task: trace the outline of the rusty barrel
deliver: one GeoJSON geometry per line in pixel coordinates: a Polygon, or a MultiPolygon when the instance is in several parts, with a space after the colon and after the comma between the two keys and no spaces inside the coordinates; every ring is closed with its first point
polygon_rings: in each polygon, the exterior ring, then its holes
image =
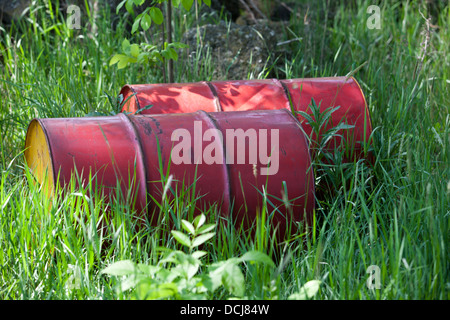
{"type": "Polygon", "coordinates": [[[102,188],[106,197],[115,195],[114,187],[120,186],[124,195],[131,193],[136,196],[131,198],[138,217],[149,220],[152,225],[158,223],[159,208],[154,201],[161,202],[164,195],[171,197],[171,191],[180,191],[187,188],[197,197],[195,214],[206,211],[213,204],[217,205],[222,216],[233,218],[234,222],[249,227],[263,208],[265,197],[268,214],[273,218],[272,223],[284,232],[287,223],[311,218],[315,203],[314,192],[314,179],[307,139],[298,120],[287,110],[258,110],[239,112],[205,112],[141,115],[126,115],[122,113],[115,116],[103,117],[36,119],[31,122],[27,131],[25,157],[27,163],[36,176],[38,181],[43,182],[46,171],[53,187],[67,184],[76,169],[81,181],[87,182],[93,175],[102,188]],[[171,176],[171,181],[167,182],[163,177],[171,176]]]}
{"type": "MultiPolygon", "coordinates": [[[[345,161],[363,157],[363,143],[368,143],[372,128],[368,107],[363,93],[357,81],[352,77],[332,77],[330,78],[313,78],[280,80],[276,79],[198,82],[194,83],[152,84],[125,85],[120,92],[127,101],[124,105],[122,110],[134,113],[152,104],[151,108],[141,111],[144,114],[184,113],[202,110],[208,112],[266,110],[285,109],[312,113],[310,106],[313,98],[322,112],[330,108],[340,107],[331,116],[331,120],[319,131],[323,133],[342,122],[354,127],[344,131],[340,130],[327,144],[326,149],[333,151],[336,147],[343,146],[342,137],[346,139],[347,153],[345,161]]],[[[297,113],[298,118],[308,136],[317,139],[310,126],[302,114],[297,113]]]]}

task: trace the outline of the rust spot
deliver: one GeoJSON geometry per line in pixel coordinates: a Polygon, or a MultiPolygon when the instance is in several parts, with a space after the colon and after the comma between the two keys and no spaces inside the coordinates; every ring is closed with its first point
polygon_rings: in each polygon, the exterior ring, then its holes
{"type": "Polygon", "coordinates": [[[161,130],[160,126],[160,122],[156,119],[152,117],[149,118],[155,123],[156,127],[156,128],[160,131],[155,133],[157,134],[162,134],[163,131],[161,130]]]}

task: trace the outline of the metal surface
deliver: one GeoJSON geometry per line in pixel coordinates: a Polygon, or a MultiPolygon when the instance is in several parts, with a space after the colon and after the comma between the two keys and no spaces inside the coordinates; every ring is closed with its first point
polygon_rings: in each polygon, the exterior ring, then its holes
{"type": "MultiPolygon", "coordinates": [[[[191,186],[195,181],[195,195],[202,195],[196,203],[195,214],[205,210],[213,203],[217,204],[223,216],[230,216],[237,223],[248,227],[254,222],[263,205],[263,194],[267,194],[269,215],[274,211],[272,223],[284,233],[286,224],[306,218],[309,222],[314,208],[314,180],[307,140],[297,119],[288,110],[258,110],[254,111],[208,113],[201,111],[180,114],[128,115],[121,114],[109,117],[46,119],[36,119],[31,122],[27,133],[25,158],[28,164],[38,174],[47,170],[51,172],[54,184],[66,185],[76,169],[83,181],[88,182],[90,172],[103,187],[106,196],[114,196],[114,186],[120,185],[125,196],[130,191],[136,196],[133,202],[140,218],[147,217],[152,225],[158,223],[158,210],[152,200],[161,201],[165,186],[161,178],[169,169],[173,178],[170,186],[171,190],[181,190],[183,186],[191,186]],[[269,175],[266,168],[277,169],[269,175]],[[38,133],[41,139],[33,139],[38,133]],[[243,151],[245,156],[239,161],[243,151]],[[41,159],[50,159],[47,163],[41,159]]],[[[171,191],[165,195],[171,200],[171,191]]]]}
{"type": "Polygon", "coordinates": [[[34,172],[38,181],[42,183],[45,177],[39,172],[48,172],[53,185],[52,190],[56,186],[58,175],[60,185],[64,186],[68,184],[76,170],[80,178],[79,183],[88,184],[90,177],[97,183],[105,187],[103,190],[105,197],[114,196],[114,188],[118,182],[125,196],[129,189],[137,195],[137,199],[131,199],[138,212],[143,212],[146,206],[146,196],[145,169],[140,149],[136,147],[137,138],[132,125],[127,121],[125,115],[111,117],[60,118],[46,119],[34,119],[29,126],[25,146],[25,158],[28,165],[34,172]],[[43,132],[43,139],[31,139],[39,131],[43,132]],[[130,182],[134,177],[134,181],[130,182]]]}
{"type": "MultiPolygon", "coordinates": [[[[368,142],[372,129],[368,108],[363,93],[356,80],[352,77],[334,77],[332,78],[320,78],[279,80],[275,79],[259,80],[219,81],[177,84],[151,84],[129,85],[124,86],[121,91],[125,100],[131,97],[124,106],[122,110],[134,113],[148,105],[154,105],[149,109],[141,112],[144,114],[178,113],[193,112],[201,109],[208,112],[215,111],[231,111],[284,109],[302,111],[311,114],[310,106],[312,98],[319,107],[322,112],[329,108],[340,106],[338,110],[333,113],[331,121],[323,129],[322,133],[343,121],[355,128],[337,132],[347,140],[351,154],[347,155],[346,161],[361,157],[363,147],[360,142],[368,142]]],[[[332,150],[341,145],[342,139],[337,135],[327,145],[327,150],[332,150]]],[[[302,115],[296,114],[309,137],[312,130],[302,115]]]]}

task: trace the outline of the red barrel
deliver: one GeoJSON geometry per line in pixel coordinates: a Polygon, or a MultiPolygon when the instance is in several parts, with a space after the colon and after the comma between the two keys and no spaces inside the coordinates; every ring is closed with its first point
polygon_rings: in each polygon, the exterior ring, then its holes
{"type": "Polygon", "coordinates": [[[157,224],[159,210],[152,201],[161,201],[165,187],[162,177],[168,170],[172,177],[170,190],[178,190],[195,184],[196,207],[195,214],[204,211],[213,204],[217,204],[223,216],[230,216],[237,223],[249,228],[261,211],[263,204],[263,195],[266,195],[268,211],[272,218],[272,223],[284,232],[287,223],[311,218],[315,203],[314,194],[314,180],[307,140],[299,122],[288,110],[259,110],[240,112],[204,112],[145,115],[120,115],[109,117],[97,117],[50,119],[36,119],[32,121],[27,132],[25,157],[27,162],[42,182],[45,169],[51,173],[54,185],[59,174],[61,184],[66,184],[76,169],[85,182],[91,174],[96,176],[96,181],[102,185],[106,196],[114,196],[113,187],[120,185],[125,196],[130,191],[137,196],[131,202],[141,218],[148,218],[152,225],[157,224]]]}
{"type": "MultiPolygon", "coordinates": [[[[193,112],[201,109],[208,112],[219,111],[239,111],[284,109],[302,111],[311,114],[310,105],[312,98],[322,111],[339,106],[341,107],[332,114],[331,120],[320,132],[324,132],[343,121],[355,128],[339,132],[327,145],[327,150],[333,150],[342,144],[340,134],[345,138],[351,153],[347,155],[347,160],[362,157],[363,143],[368,142],[372,129],[369,112],[363,93],[356,80],[352,77],[334,77],[332,78],[322,78],[279,80],[275,79],[230,81],[221,81],[175,84],[153,84],[127,85],[122,88],[121,93],[125,100],[131,97],[124,106],[122,110],[134,113],[148,105],[153,105],[150,109],[141,112],[144,114],[179,113],[193,112]]],[[[297,114],[306,134],[310,137],[312,129],[301,114],[297,114]]]]}

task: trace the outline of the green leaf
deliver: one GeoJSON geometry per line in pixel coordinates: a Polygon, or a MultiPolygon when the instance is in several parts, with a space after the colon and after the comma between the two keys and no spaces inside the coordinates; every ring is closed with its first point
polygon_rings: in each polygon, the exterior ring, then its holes
{"type": "Polygon", "coordinates": [[[105,90],[104,92],[107,97],[110,104],[113,109],[117,108],[116,107],[116,102],[115,104],[114,100],[111,95],[109,95],[105,90]]]}
{"type": "Polygon", "coordinates": [[[150,28],[152,21],[152,20],[148,14],[144,14],[141,20],[141,26],[144,31],[146,31],[150,28]]]}
{"type": "Polygon", "coordinates": [[[153,275],[161,270],[161,268],[160,266],[156,266],[144,264],[142,264],[141,263],[137,265],[138,270],[148,276],[153,276],[153,275]]]}
{"type": "Polygon", "coordinates": [[[140,50],[139,45],[135,44],[132,44],[130,47],[130,53],[133,57],[137,58],[140,52],[140,50]]]}
{"type": "Polygon", "coordinates": [[[201,227],[197,230],[197,233],[200,234],[208,232],[214,229],[215,229],[216,225],[214,224],[208,224],[206,225],[205,225],[201,227]]]}
{"type": "Polygon", "coordinates": [[[181,244],[188,247],[191,247],[191,242],[188,236],[181,232],[180,231],[172,230],[171,232],[174,238],[181,244]]]}
{"type": "Polygon", "coordinates": [[[118,65],[118,69],[122,69],[126,67],[129,63],[130,62],[130,58],[126,56],[122,56],[124,57],[119,61],[118,65]]]}
{"type": "Polygon", "coordinates": [[[118,62],[118,69],[121,69],[127,66],[129,62],[135,62],[132,60],[134,59],[122,54],[117,54],[111,59],[110,64],[111,65],[112,65],[118,62]]]}
{"type": "Polygon", "coordinates": [[[145,0],[134,0],[132,1],[136,4],[135,5],[139,6],[143,4],[145,0]]]}
{"type": "Polygon", "coordinates": [[[168,262],[176,264],[184,263],[182,262],[186,261],[185,253],[180,251],[173,251],[169,250],[167,255],[165,255],[163,259],[162,259],[157,263],[160,265],[168,262]]]}
{"type": "Polygon", "coordinates": [[[226,260],[219,261],[211,264],[208,266],[208,270],[209,270],[211,274],[221,274],[228,264],[239,264],[240,262],[238,259],[238,258],[233,257],[226,260]]]}
{"type": "Polygon", "coordinates": [[[138,30],[140,22],[141,22],[141,18],[136,18],[132,26],[132,28],[131,33],[133,34],[138,30]]]}
{"type": "Polygon", "coordinates": [[[171,48],[168,49],[170,58],[174,60],[175,61],[179,60],[178,59],[178,55],[175,49],[171,48]]]}
{"type": "Polygon", "coordinates": [[[201,283],[208,291],[213,292],[222,284],[221,274],[204,274],[204,273],[199,275],[200,280],[201,278],[201,283]]]}
{"type": "Polygon", "coordinates": [[[211,7],[211,0],[203,0],[204,3],[209,7],[211,7]]]}
{"type": "Polygon", "coordinates": [[[142,281],[136,288],[136,298],[140,300],[150,300],[163,299],[171,297],[177,294],[178,291],[176,283],[167,283],[157,284],[153,283],[149,278],[147,281],[142,281]]]}
{"type": "Polygon", "coordinates": [[[130,46],[130,42],[125,38],[122,42],[122,46],[121,46],[124,53],[125,51],[125,54],[130,46]]]}
{"type": "Polygon", "coordinates": [[[116,99],[116,104],[119,105],[123,102],[124,96],[123,98],[123,94],[119,94],[116,99]]]}
{"type": "Polygon", "coordinates": [[[137,60],[138,64],[140,62],[142,62],[149,58],[150,54],[151,53],[146,52],[142,52],[138,55],[137,60]]]}
{"type": "Polygon", "coordinates": [[[204,243],[213,237],[214,237],[215,233],[216,232],[213,232],[209,233],[203,234],[195,238],[192,243],[192,247],[196,247],[204,243]]]}
{"type": "Polygon", "coordinates": [[[118,14],[120,10],[127,1],[128,0],[122,0],[124,1],[120,2],[116,8],[116,14],[118,14]]]}
{"type": "Polygon", "coordinates": [[[172,0],[172,5],[174,8],[178,8],[180,4],[181,1],[179,0],[172,0]]]}
{"type": "Polygon", "coordinates": [[[181,2],[184,8],[188,11],[190,10],[193,4],[194,0],[181,0],[181,2]]]}
{"type": "Polygon", "coordinates": [[[238,297],[242,297],[245,292],[245,287],[244,276],[240,268],[235,264],[227,264],[223,272],[222,277],[222,282],[224,286],[227,290],[233,294],[238,297]]]}
{"type": "Polygon", "coordinates": [[[126,5],[125,3],[125,7],[128,13],[129,12],[130,14],[134,14],[133,7],[133,1],[131,0],[127,0],[126,5]]]}
{"type": "Polygon", "coordinates": [[[182,218],[181,224],[184,230],[185,230],[189,233],[193,234],[194,236],[195,232],[195,229],[193,225],[189,222],[183,219],[182,218]]]}
{"type": "Polygon", "coordinates": [[[166,59],[171,59],[169,52],[167,50],[163,50],[162,52],[161,50],[161,55],[166,59]]]}
{"type": "Polygon", "coordinates": [[[320,280],[311,280],[301,287],[300,291],[289,296],[287,300],[306,300],[311,298],[318,292],[321,282],[320,280]]]}
{"type": "Polygon", "coordinates": [[[187,279],[191,279],[198,271],[200,266],[200,262],[193,259],[191,255],[189,260],[195,260],[193,261],[187,261],[170,270],[173,271],[177,270],[182,277],[187,279]]]}
{"type": "Polygon", "coordinates": [[[120,286],[122,292],[126,291],[135,287],[139,282],[143,280],[148,279],[148,276],[140,274],[139,274],[135,276],[134,275],[126,277],[125,279],[121,281],[120,286]]]}
{"type": "Polygon", "coordinates": [[[123,276],[133,274],[136,272],[136,267],[135,263],[130,260],[122,260],[124,261],[119,261],[114,263],[103,270],[100,272],[103,274],[107,274],[117,276],[123,276]]]}
{"type": "Polygon", "coordinates": [[[297,113],[299,114],[306,119],[307,123],[310,124],[314,123],[315,121],[309,114],[303,111],[298,111],[297,113]]]}
{"type": "Polygon", "coordinates": [[[174,278],[174,277],[173,273],[169,270],[165,268],[163,268],[157,273],[156,278],[158,279],[162,282],[169,282],[173,280],[174,278]]]}
{"type": "Polygon", "coordinates": [[[110,66],[115,64],[120,61],[120,59],[125,55],[119,54],[115,54],[117,55],[114,55],[111,59],[109,64],[110,66]]]}
{"type": "Polygon", "coordinates": [[[150,15],[154,22],[159,25],[162,24],[164,17],[162,11],[157,7],[151,7],[150,11],[150,15]]]}
{"type": "Polygon", "coordinates": [[[150,57],[151,55],[152,59],[156,61],[157,58],[160,62],[161,62],[165,61],[163,60],[163,56],[161,55],[162,54],[156,51],[152,51],[154,52],[151,52],[150,57]]]}
{"type": "Polygon", "coordinates": [[[139,109],[134,113],[135,115],[139,114],[143,111],[151,109],[153,106],[154,105],[148,105],[144,106],[145,107],[139,109]]]}
{"type": "Polygon", "coordinates": [[[206,217],[203,213],[199,215],[195,218],[193,222],[195,227],[196,227],[196,229],[200,228],[204,223],[206,221],[206,217]]]}
{"type": "Polygon", "coordinates": [[[196,251],[192,253],[192,257],[196,258],[194,259],[199,259],[207,254],[207,253],[208,252],[199,250],[197,251],[196,251]]]}
{"type": "Polygon", "coordinates": [[[256,251],[248,251],[250,252],[246,252],[240,259],[242,261],[249,261],[258,262],[270,265],[270,266],[274,267],[275,265],[273,261],[269,256],[262,252],[256,251]]]}
{"type": "Polygon", "coordinates": [[[164,62],[164,60],[162,56],[159,52],[153,52],[152,54],[152,58],[153,57],[157,59],[161,62],[164,62]]]}

